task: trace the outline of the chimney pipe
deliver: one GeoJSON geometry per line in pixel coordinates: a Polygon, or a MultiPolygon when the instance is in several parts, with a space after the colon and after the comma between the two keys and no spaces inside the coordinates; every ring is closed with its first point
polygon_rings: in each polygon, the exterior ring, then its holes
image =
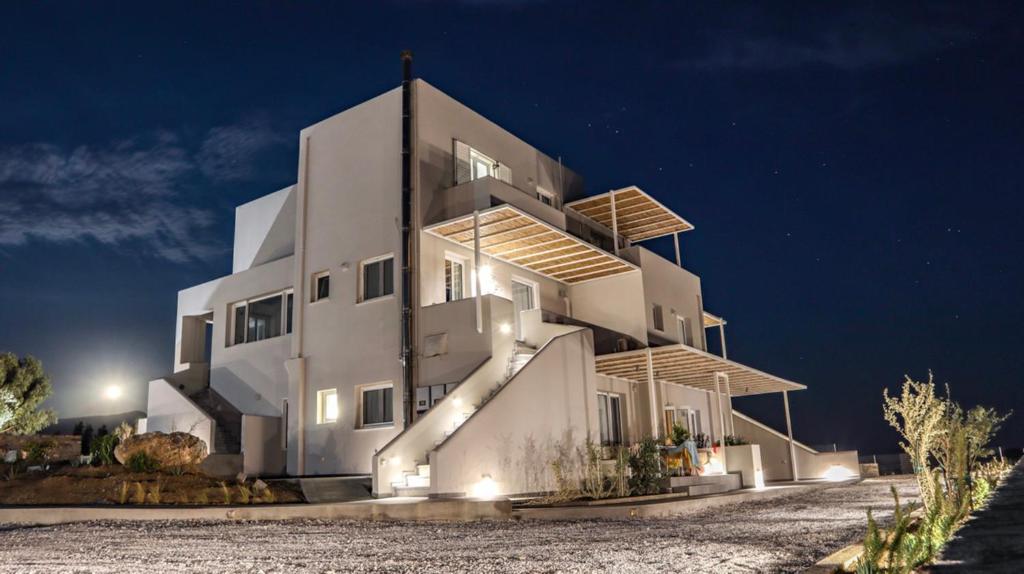
{"type": "Polygon", "coordinates": [[[402,291],[401,328],[401,362],[403,369],[403,406],[404,428],[412,424],[414,413],[414,402],[415,388],[414,365],[415,355],[413,350],[414,338],[413,311],[413,265],[415,236],[412,229],[413,207],[412,180],[413,162],[412,147],[412,53],[409,49],[401,52],[403,76],[402,83],[402,137],[401,160],[402,165],[401,220],[402,249],[401,260],[402,291]]]}

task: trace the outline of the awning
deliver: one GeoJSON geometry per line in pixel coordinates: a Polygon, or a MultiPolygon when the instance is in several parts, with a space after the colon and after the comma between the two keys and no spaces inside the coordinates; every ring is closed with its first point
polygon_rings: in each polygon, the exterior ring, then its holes
{"type": "MultiPolygon", "coordinates": [[[[637,267],[533,216],[506,203],[480,212],[480,239],[481,253],[565,283],[572,284],[637,271],[637,267]]],[[[474,229],[473,214],[425,227],[426,232],[470,249],[474,248],[474,229]]]]}
{"type": "MultiPolygon", "coordinates": [[[[741,396],[807,389],[805,386],[682,344],[651,348],[651,354],[655,380],[684,385],[704,390],[715,391],[714,373],[719,372],[727,374],[732,396],[741,396]]],[[[597,373],[643,382],[647,382],[647,349],[603,355],[595,357],[597,373]]]]}
{"type": "Polygon", "coordinates": [[[619,234],[632,242],[636,242],[695,229],[690,223],[635,186],[631,186],[568,203],[566,206],[604,225],[610,229],[613,227],[612,212],[612,199],[614,195],[615,215],[615,223],[619,234]]]}
{"type": "Polygon", "coordinates": [[[728,323],[722,318],[712,314],[706,311],[703,311],[703,326],[706,328],[717,327],[728,323]]]}

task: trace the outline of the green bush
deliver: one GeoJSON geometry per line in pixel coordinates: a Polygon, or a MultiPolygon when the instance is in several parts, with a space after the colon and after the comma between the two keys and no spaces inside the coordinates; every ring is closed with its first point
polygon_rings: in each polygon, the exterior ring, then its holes
{"type": "Polygon", "coordinates": [[[54,452],[56,444],[53,440],[45,439],[41,439],[27,444],[26,456],[25,458],[27,462],[37,464],[46,462],[54,452]]]}
{"type": "Polygon", "coordinates": [[[685,427],[679,424],[673,426],[671,433],[671,439],[674,445],[680,446],[688,439],[690,438],[690,433],[685,427]]]}
{"type": "Polygon", "coordinates": [[[740,436],[732,435],[726,435],[724,438],[725,446],[737,446],[749,444],[750,443],[740,436]]]}
{"type": "Polygon", "coordinates": [[[114,435],[107,435],[100,437],[95,437],[92,441],[90,447],[93,463],[99,465],[111,465],[117,462],[113,452],[118,444],[118,438],[114,435]]]}
{"type": "Polygon", "coordinates": [[[135,453],[127,459],[125,465],[131,472],[142,473],[148,473],[158,471],[160,466],[157,460],[149,455],[145,452],[140,451],[135,453]]]}
{"type": "Polygon", "coordinates": [[[641,441],[633,450],[630,456],[629,464],[631,469],[632,475],[630,479],[630,486],[633,494],[641,495],[658,493],[661,489],[661,482],[663,475],[661,467],[661,459],[656,441],[650,437],[641,441]]]}

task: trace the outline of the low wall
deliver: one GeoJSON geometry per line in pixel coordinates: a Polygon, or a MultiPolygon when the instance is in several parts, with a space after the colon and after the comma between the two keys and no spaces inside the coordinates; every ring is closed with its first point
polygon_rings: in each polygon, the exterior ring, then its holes
{"type": "Polygon", "coordinates": [[[241,450],[243,457],[243,472],[250,476],[280,476],[285,474],[285,452],[283,448],[280,417],[272,417],[243,414],[241,424],[241,450]]]}
{"type": "MultiPolygon", "coordinates": [[[[793,479],[790,463],[789,441],[787,436],[744,414],[734,411],[733,420],[736,434],[749,442],[760,446],[765,481],[785,481],[793,479]]],[[[857,451],[819,452],[797,441],[794,441],[798,479],[817,479],[828,478],[838,480],[860,477],[857,451]]]]}
{"type": "Polygon", "coordinates": [[[213,453],[213,445],[214,421],[166,379],[157,379],[149,383],[148,411],[145,426],[146,432],[186,432],[202,440],[207,446],[208,453],[213,453]]]}

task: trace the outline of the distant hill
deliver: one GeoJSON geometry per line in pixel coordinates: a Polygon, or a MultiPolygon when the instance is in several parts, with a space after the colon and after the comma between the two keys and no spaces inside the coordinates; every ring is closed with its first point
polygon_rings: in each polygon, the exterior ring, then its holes
{"type": "Polygon", "coordinates": [[[43,430],[41,434],[71,434],[78,422],[81,421],[86,425],[92,425],[93,429],[96,430],[105,425],[111,431],[119,425],[122,421],[126,421],[134,425],[139,418],[143,418],[147,415],[140,411],[130,411],[124,413],[105,415],[85,416],[77,417],[73,416],[67,417],[63,417],[55,424],[43,430]]]}

